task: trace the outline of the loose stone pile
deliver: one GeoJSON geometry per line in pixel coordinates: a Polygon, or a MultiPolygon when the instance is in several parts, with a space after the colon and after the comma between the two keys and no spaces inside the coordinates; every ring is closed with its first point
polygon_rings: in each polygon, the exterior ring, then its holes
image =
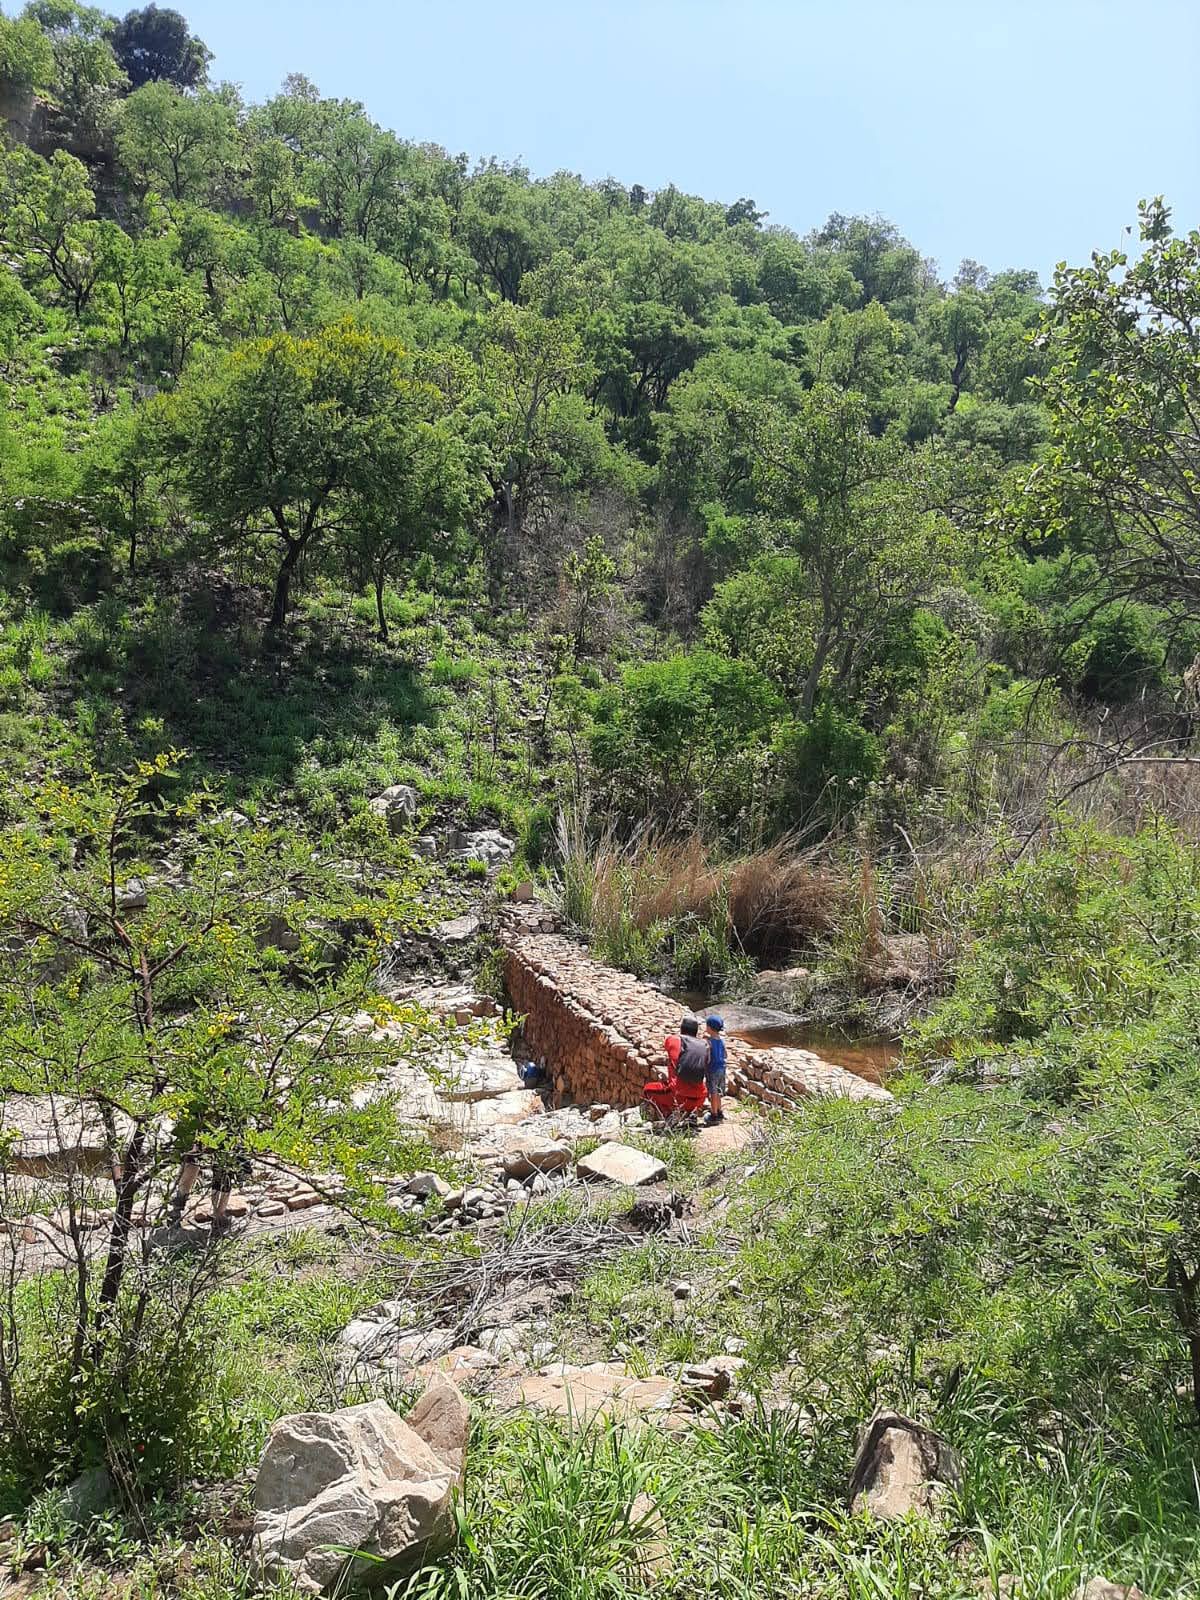
{"type": "MultiPolygon", "coordinates": [[[[594,961],[583,947],[562,936],[536,931],[514,911],[502,932],[506,953],[505,980],[515,1010],[524,1015],[525,1042],[530,1054],[544,1062],[558,1092],[579,1102],[626,1106],[639,1104],[646,1081],[667,1076],[663,1040],[678,1029],[680,1006],[644,982],[594,961]]],[[[885,1103],[892,1099],[887,1091],[809,1052],[796,1049],[758,1049],[731,1037],[728,1041],[729,1091],[777,1108],[795,1108],[804,1097],[830,1094],[885,1103]]]]}

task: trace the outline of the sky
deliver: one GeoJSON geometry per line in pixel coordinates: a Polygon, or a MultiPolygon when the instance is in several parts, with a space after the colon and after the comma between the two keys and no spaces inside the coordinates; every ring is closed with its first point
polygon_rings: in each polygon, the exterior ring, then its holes
{"type": "Polygon", "coordinates": [[[236,81],[251,101],[268,97],[288,72],[303,72],[327,95],[361,100],[372,117],[401,136],[480,156],[522,161],[537,176],[563,169],[654,189],[668,184],[725,203],[749,195],[775,222],[805,233],[832,212],[885,215],[950,278],[964,257],[993,269],[1033,267],[1046,283],[1057,261],[1083,262],[1093,249],[1120,246],[1141,198],[1163,193],[1180,227],[1200,227],[1200,0],[834,0],[283,0],[171,0],[215,53],[212,78],[236,81]]]}

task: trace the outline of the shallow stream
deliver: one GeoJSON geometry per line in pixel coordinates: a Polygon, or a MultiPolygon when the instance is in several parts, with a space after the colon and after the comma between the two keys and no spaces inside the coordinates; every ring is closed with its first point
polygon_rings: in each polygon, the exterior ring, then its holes
{"type": "Polygon", "coordinates": [[[902,1050],[899,1041],[890,1036],[845,1033],[827,1024],[813,1023],[788,1013],[745,1004],[712,1002],[700,992],[681,992],[672,996],[683,1006],[702,1017],[712,1009],[724,1018],[728,1035],[760,1048],[789,1048],[806,1050],[871,1082],[883,1083],[897,1064],[902,1050]]]}

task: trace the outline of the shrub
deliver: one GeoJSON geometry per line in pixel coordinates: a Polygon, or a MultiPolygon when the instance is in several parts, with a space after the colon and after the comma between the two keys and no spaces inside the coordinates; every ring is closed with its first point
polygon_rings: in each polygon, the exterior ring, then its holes
{"type": "MultiPolygon", "coordinates": [[[[22,1251],[5,1254],[6,1291],[0,1299],[0,1436],[10,1453],[69,1469],[100,1453],[133,1490],[130,1461],[156,1473],[157,1427],[170,1428],[181,1474],[206,1434],[189,1435],[171,1409],[176,1393],[208,1393],[203,1311],[214,1262],[203,1252],[182,1270],[171,1252],[143,1249],[147,1228],[162,1220],[181,1156],[194,1147],[215,1162],[263,1157],[342,1170],[351,1193],[370,1199],[370,1174],[386,1161],[402,1171],[406,1144],[386,1096],[355,1097],[381,1084],[397,1040],[386,1051],[338,1025],[368,1002],[377,1008],[375,943],[383,931],[424,925],[416,879],[398,873],[369,903],[287,829],[237,828],[207,814],[199,796],[168,804],[177,762],[167,754],[110,782],[97,776],[73,786],[59,782],[11,799],[24,804],[20,821],[0,838],[0,925],[8,954],[7,983],[0,997],[0,1046],[6,1095],[53,1094],[60,1114],[104,1130],[107,1185],[77,1175],[62,1198],[69,1224],[60,1247],[71,1269],[54,1283],[60,1302],[31,1343],[20,1295],[22,1251]],[[147,872],[145,846],[164,831],[187,860],[187,881],[149,884],[145,909],[121,907],[118,886],[147,872]],[[105,1231],[101,1262],[91,1262],[87,1211],[98,1211],[105,1231]],[[165,1411],[155,1413],[154,1385],[162,1385],[165,1411]]],[[[0,1210],[20,1217],[37,1204],[5,1138],[0,1141],[0,1210]]],[[[406,1045],[419,1050],[425,1029],[416,1011],[406,1045]]],[[[203,1413],[193,1394],[191,1421],[203,1413]]]]}
{"type": "Polygon", "coordinates": [[[708,815],[729,824],[753,798],[757,751],[765,761],[769,731],[782,712],[782,701],[767,679],[752,666],[703,652],[628,669],[619,686],[599,697],[591,751],[611,814],[656,826],[665,832],[685,832],[708,815]]]}
{"type": "Polygon", "coordinates": [[[779,803],[785,824],[794,829],[820,823],[827,827],[857,808],[866,797],[868,788],[882,770],[882,753],[878,738],[827,698],[821,702],[808,722],[785,724],[774,740],[781,785],[779,803]]]}

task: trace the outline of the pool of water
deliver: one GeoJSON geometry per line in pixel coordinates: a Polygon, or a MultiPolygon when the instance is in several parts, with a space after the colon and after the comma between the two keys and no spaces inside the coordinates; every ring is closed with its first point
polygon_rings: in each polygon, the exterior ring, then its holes
{"type": "Polygon", "coordinates": [[[704,996],[696,993],[681,993],[674,996],[681,1004],[701,1016],[714,1008],[725,1018],[727,1034],[759,1048],[790,1048],[806,1050],[869,1081],[881,1084],[894,1068],[901,1053],[900,1043],[891,1036],[851,1035],[826,1025],[814,1024],[784,1012],[733,1003],[715,1005],[704,996]]]}

